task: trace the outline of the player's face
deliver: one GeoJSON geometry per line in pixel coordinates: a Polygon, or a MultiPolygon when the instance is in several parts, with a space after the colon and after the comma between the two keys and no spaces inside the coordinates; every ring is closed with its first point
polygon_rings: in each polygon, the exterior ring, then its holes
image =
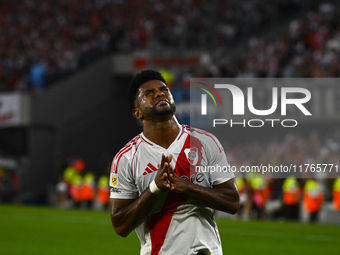
{"type": "Polygon", "coordinates": [[[158,80],[151,80],[146,82],[140,86],[136,103],[137,103],[137,107],[140,111],[143,117],[141,118],[146,119],[161,116],[166,116],[170,115],[171,116],[175,113],[176,109],[175,103],[171,93],[168,87],[162,82],[158,80]]]}

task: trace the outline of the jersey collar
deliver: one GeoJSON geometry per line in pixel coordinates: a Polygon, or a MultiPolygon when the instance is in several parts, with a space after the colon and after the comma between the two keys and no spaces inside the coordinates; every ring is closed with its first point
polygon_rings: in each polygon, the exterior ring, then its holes
{"type": "MultiPolygon", "coordinates": [[[[145,142],[151,146],[155,146],[160,147],[166,150],[168,150],[151,141],[147,138],[145,136],[143,132],[140,135],[141,139],[145,142]]],[[[169,149],[176,141],[180,139],[184,131],[184,129],[183,125],[180,124],[180,131],[172,143],[168,148],[169,149]]]]}

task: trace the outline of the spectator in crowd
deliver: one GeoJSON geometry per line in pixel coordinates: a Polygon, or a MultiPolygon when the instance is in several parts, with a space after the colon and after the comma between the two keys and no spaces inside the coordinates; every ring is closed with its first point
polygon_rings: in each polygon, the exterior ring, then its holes
{"type": "Polygon", "coordinates": [[[57,199],[57,203],[60,208],[67,208],[71,205],[69,205],[68,192],[68,186],[64,180],[62,179],[64,178],[60,178],[60,179],[56,186],[57,199]]]}
{"type": "Polygon", "coordinates": [[[109,198],[110,194],[109,181],[108,175],[103,175],[98,179],[97,188],[96,200],[99,205],[99,209],[103,209],[107,210],[109,207],[109,198]]]}
{"type": "Polygon", "coordinates": [[[33,65],[30,70],[29,77],[29,83],[35,91],[36,90],[41,91],[45,89],[46,85],[47,69],[43,63],[40,63],[33,65]]]}
{"type": "Polygon", "coordinates": [[[324,201],[324,195],[318,182],[314,179],[308,179],[305,184],[304,187],[303,204],[303,208],[308,214],[309,212],[309,220],[310,222],[314,222],[318,221],[318,215],[324,201]]]}
{"type": "Polygon", "coordinates": [[[299,218],[299,208],[301,192],[300,186],[298,181],[294,176],[290,176],[292,177],[289,177],[284,180],[282,189],[283,193],[283,213],[285,218],[287,219],[294,220],[298,220],[299,218]]]}
{"type": "MultiPolygon", "coordinates": [[[[82,178],[81,174],[82,172],[85,168],[85,163],[82,159],[78,158],[71,160],[70,162],[65,169],[63,173],[62,180],[67,186],[68,193],[69,197],[70,198],[74,207],[80,207],[83,195],[82,194],[82,178]]],[[[60,188],[64,186],[59,186],[62,184],[57,184],[60,188]]],[[[58,191],[58,186],[57,189],[58,191]]]]}
{"type": "Polygon", "coordinates": [[[86,208],[91,209],[93,208],[93,204],[95,196],[95,176],[93,173],[89,172],[87,172],[84,176],[82,180],[81,194],[81,198],[82,202],[86,208]]]}

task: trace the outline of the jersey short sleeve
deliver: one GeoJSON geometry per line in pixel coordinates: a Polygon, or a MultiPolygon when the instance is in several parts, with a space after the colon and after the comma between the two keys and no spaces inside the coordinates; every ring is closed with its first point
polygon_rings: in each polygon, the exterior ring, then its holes
{"type": "Polygon", "coordinates": [[[131,170],[131,165],[127,154],[123,155],[117,154],[114,159],[112,164],[109,183],[110,187],[110,198],[127,199],[134,199],[138,197],[138,191],[133,178],[131,170]]]}
{"type": "Polygon", "coordinates": [[[211,180],[211,185],[217,185],[225,182],[235,177],[234,173],[230,171],[230,169],[225,152],[221,144],[217,138],[214,135],[210,134],[210,139],[206,139],[206,142],[205,151],[207,155],[208,159],[208,163],[211,167],[209,172],[211,180]]]}

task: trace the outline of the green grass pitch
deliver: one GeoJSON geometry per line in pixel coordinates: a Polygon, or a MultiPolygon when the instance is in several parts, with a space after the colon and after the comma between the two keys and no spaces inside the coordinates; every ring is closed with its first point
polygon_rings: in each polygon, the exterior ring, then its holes
{"type": "MultiPolygon", "coordinates": [[[[37,255],[62,254],[101,255],[105,254],[120,255],[139,254],[140,244],[135,232],[131,233],[127,238],[123,238],[114,233],[110,220],[109,212],[99,212],[80,210],[61,210],[44,207],[31,207],[0,205],[0,255],[37,255]]],[[[267,221],[248,221],[217,219],[223,246],[224,254],[245,255],[249,254],[254,255],[279,254],[286,255],[295,254],[340,255],[340,226],[336,225],[309,224],[267,221]]]]}

